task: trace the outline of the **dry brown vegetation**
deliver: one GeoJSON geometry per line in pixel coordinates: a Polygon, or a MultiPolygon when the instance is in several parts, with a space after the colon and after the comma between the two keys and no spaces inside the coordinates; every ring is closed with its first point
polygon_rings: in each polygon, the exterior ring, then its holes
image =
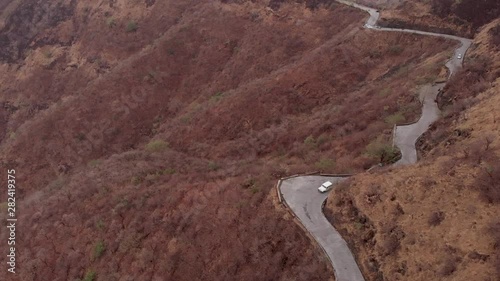
{"type": "Polygon", "coordinates": [[[275,207],[273,187],[276,179],[287,174],[315,170],[347,172],[358,171],[377,163],[380,159],[370,156],[369,144],[378,139],[386,141],[396,120],[414,120],[420,111],[416,94],[419,87],[437,76],[453,43],[441,39],[365,31],[361,29],[364,13],[341,5],[314,1],[283,1],[276,10],[268,10],[267,1],[149,1],[134,4],[124,1],[21,1],[0,33],[3,37],[0,69],[2,166],[18,170],[20,214],[18,280],[69,280],[76,279],[117,280],[121,278],[183,280],[324,280],[332,275],[321,255],[283,209],[275,207]]]}
{"type": "MultiPolygon", "coordinates": [[[[326,1],[123,1],[40,1],[19,1],[16,9],[1,11],[6,23],[0,31],[0,138],[1,167],[18,170],[20,222],[18,230],[19,251],[17,280],[70,280],[83,278],[101,280],[325,280],[332,276],[320,252],[315,251],[307,237],[284,210],[276,207],[273,187],[277,178],[289,174],[314,170],[329,172],[356,172],[385,160],[393,123],[415,120],[420,111],[416,95],[419,87],[436,80],[455,42],[406,34],[380,33],[361,29],[364,12],[326,1]]],[[[404,250],[402,227],[384,223],[380,250],[389,257],[404,250]]],[[[378,226],[353,208],[361,229],[368,228],[374,230],[363,237],[369,242],[378,226]]],[[[378,206],[385,196],[374,185],[365,193],[368,204],[378,206]]],[[[450,250],[450,260],[443,260],[443,274],[453,274],[456,253],[450,250]]],[[[403,203],[391,207],[391,215],[402,217],[407,212],[403,203]]],[[[471,259],[482,261],[484,249],[476,249],[471,259]]],[[[400,264],[399,272],[410,270],[412,265],[400,264]]],[[[450,217],[447,212],[443,221],[434,228],[442,227],[450,217]]],[[[374,257],[370,266],[379,267],[374,257]]]]}
{"type": "Polygon", "coordinates": [[[500,17],[500,2],[493,0],[482,0],[484,1],[470,0],[457,1],[449,0],[433,0],[429,1],[425,0],[402,1],[388,0],[359,0],[360,3],[377,8],[383,8],[379,25],[393,27],[423,30],[433,32],[452,34],[472,38],[479,29],[484,25],[500,17]]]}
{"type": "Polygon", "coordinates": [[[443,105],[447,117],[433,126],[432,130],[420,140],[424,151],[420,164],[399,168],[390,168],[374,173],[355,176],[351,181],[333,192],[325,209],[325,213],[330,220],[344,235],[354,249],[359,263],[368,280],[496,280],[500,273],[499,237],[498,232],[500,205],[500,182],[499,178],[500,148],[500,133],[498,105],[500,101],[497,53],[488,36],[491,24],[479,34],[462,73],[458,73],[443,94],[443,98],[450,103],[443,105]],[[466,106],[450,111],[446,110],[466,100],[466,106]],[[481,66],[477,65],[479,57],[491,59],[481,61],[481,66]]]}

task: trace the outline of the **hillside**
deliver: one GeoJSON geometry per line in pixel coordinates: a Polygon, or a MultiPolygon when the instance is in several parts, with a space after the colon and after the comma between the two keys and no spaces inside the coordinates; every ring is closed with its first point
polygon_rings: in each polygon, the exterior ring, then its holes
{"type": "MultiPolygon", "coordinates": [[[[360,172],[386,159],[380,149],[397,154],[389,145],[394,123],[414,121],[421,112],[417,94],[421,88],[446,76],[444,65],[456,43],[440,39],[407,34],[385,33],[362,29],[365,13],[330,1],[173,1],[147,1],[0,0],[0,159],[3,169],[16,169],[18,216],[18,273],[11,280],[221,280],[332,280],[332,269],[285,210],[277,206],[274,187],[277,179],[285,175],[316,170],[327,172],[360,172]]],[[[6,219],[7,202],[1,194],[0,218],[6,219]]],[[[9,233],[2,227],[0,237],[5,241],[9,233]]]]}
{"type": "Polygon", "coordinates": [[[481,27],[495,19],[500,17],[500,2],[493,0],[464,0],[460,1],[446,0],[416,0],[412,1],[402,0],[359,0],[358,3],[382,9],[380,25],[389,27],[415,29],[441,33],[451,34],[471,38],[476,34],[481,27]]]}
{"type": "Polygon", "coordinates": [[[476,37],[474,49],[470,51],[463,70],[453,79],[440,98],[443,116],[420,141],[421,160],[417,165],[401,168],[388,168],[379,172],[359,174],[330,194],[325,214],[342,233],[356,253],[359,264],[368,280],[497,280],[500,275],[500,223],[498,215],[500,211],[500,160],[499,93],[500,71],[498,46],[494,42],[494,31],[499,24],[497,20],[486,26],[476,37]]]}

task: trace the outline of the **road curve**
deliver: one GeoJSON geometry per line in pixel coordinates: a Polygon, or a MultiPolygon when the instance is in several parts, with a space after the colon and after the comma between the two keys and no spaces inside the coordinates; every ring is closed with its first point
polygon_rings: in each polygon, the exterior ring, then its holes
{"type": "MultiPolygon", "coordinates": [[[[279,191],[291,210],[309,232],[325,251],[333,265],[336,281],[365,281],[363,276],[347,244],[338,232],[328,221],[322,213],[323,202],[328,198],[328,193],[319,193],[317,189],[324,181],[331,180],[334,184],[346,178],[338,177],[310,176],[300,176],[283,180],[279,187],[279,191]]],[[[416,123],[409,125],[397,126],[394,135],[394,143],[401,150],[402,158],[394,165],[403,165],[416,163],[417,159],[415,144],[417,140],[439,116],[439,110],[435,101],[440,89],[444,88],[445,83],[427,85],[422,88],[419,97],[422,104],[422,115],[416,123]]],[[[462,66],[464,56],[471,45],[472,40],[451,35],[405,29],[382,28],[376,25],[380,13],[375,9],[343,0],[336,0],[337,2],[366,11],[370,16],[363,27],[378,31],[401,32],[446,38],[460,42],[460,46],[455,51],[452,57],[445,65],[449,70],[449,77],[462,66]]]]}
{"type": "Polygon", "coordinates": [[[335,184],[344,179],[339,177],[307,176],[301,176],[282,181],[280,189],[283,197],[291,209],[305,227],[326,252],[333,265],[336,281],[364,281],[363,276],[346,242],[333,226],[331,225],[322,213],[322,204],[328,196],[328,193],[320,193],[317,189],[324,181],[329,180],[335,184]]]}
{"type": "MultiPolygon", "coordinates": [[[[419,137],[427,130],[429,126],[439,118],[439,110],[435,101],[440,89],[445,85],[439,84],[431,87],[432,88],[425,87],[421,90],[420,99],[422,106],[422,114],[419,120],[415,124],[401,126],[397,126],[394,135],[394,144],[401,150],[402,158],[394,165],[405,165],[417,163],[417,154],[415,144],[419,137]]],[[[455,50],[453,55],[445,65],[449,70],[449,77],[459,69],[461,68],[465,55],[473,40],[452,35],[407,29],[377,27],[376,23],[380,15],[378,11],[372,8],[342,0],[337,0],[337,2],[357,8],[365,11],[371,15],[363,27],[378,31],[401,32],[430,36],[440,37],[461,42],[460,46],[455,50]]]]}

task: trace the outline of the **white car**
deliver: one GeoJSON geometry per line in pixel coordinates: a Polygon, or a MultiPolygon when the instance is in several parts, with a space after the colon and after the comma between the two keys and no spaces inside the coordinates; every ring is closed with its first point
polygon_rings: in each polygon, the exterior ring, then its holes
{"type": "Polygon", "coordinates": [[[457,57],[457,59],[462,59],[462,54],[458,54],[457,57]]]}
{"type": "Polygon", "coordinates": [[[327,181],[323,183],[318,189],[319,192],[323,193],[330,190],[333,186],[332,182],[328,181],[327,181]]]}

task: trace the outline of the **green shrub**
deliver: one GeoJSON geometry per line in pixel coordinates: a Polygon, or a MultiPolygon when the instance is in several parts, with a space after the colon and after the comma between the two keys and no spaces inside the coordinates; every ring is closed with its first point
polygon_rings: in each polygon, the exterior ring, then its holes
{"type": "Polygon", "coordinates": [[[168,148],[168,143],[162,140],[153,140],[147,144],[145,149],[151,152],[157,152],[162,151],[168,148]]]}
{"type": "Polygon", "coordinates": [[[100,230],[103,230],[105,226],[104,221],[103,223],[102,219],[99,219],[96,223],[96,228],[100,230]]]}
{"type": "Polygon", "coordinates": [[[133,176],[131,179],[131,183],[134,185],[138,185],[143,182],[143,179],[141,177],[137,176],[133,176]]]}
{"type": "Polygon", "coordinates": [[[327,158],[321,158],[320,160],[315,163],[316,168],[317,168],[322,171],[328,170],[332,169],[335,165],[335,161],[331,159],[327,158]]]}
{"type": "Polygon", "coordinates": [[[90,161],[89,160],[88,165],[89,167],[94,168],[99,166],[101,162],[101,160],[95,159],[90,161]]]}
{"type": "Polygon", "coordinates": [[[110,28],[116,26],[116,23],[114,18],[108,18],[106,21],[106,23],[110,28]]]}
{"type": "Polygon", "coordinates": [[[304,140],[304,144],[308,147],[311,148],[315,148],[316,146],[316,142],[313,136],[309,135],[311,136],[309,136],[304,140]]]}
{"type": "Polygon", "coordinates": [[[255,194],[259,192],[260,190],[261,189],[256,186],[253,186],[250,190],[252,194],[255,194]]]}
{"type": "Polygon", "coordinates": [[[138,26],[137,22],[133,21],[129,21],[126,27],[126,31],[129,32],[133,32],[137,31],[138,27],[138,26]]]}
{"type": "Polygon", "coordinates": [[[210,101],[215,102],[217,102],[222,99],[223,95],[223,93],[221,92],[219,92],[217,93],[211,97],[210,96],[210,101]]]}
{"type": "Polygon", "coordinates": [[[96,272],[92,270],[88,270],[83,280],[81,281],[94,281],[96,277],[96,272]]]}
{"type": "Polygon", "coordinates": [[[379,96],[384,97],[385,97],[391,94],[392,93],[392,89],[388,87],[387,88],[383,88],[381,91],[380,89],[379,96]]]}
{"type": "Polygon", "coordinates": [[[366,151],[369,156],[377,160],[381,163],[386,164],[394,163],[399,159],[400,155],[400,151],[395,147],[384,141],[379,138],[373,141],[366,146],[366,151]]]}
{"type": "Polygon", "coordinates": [[[43,53],[44,57],[48,59],[52,58],[53,54],[50,50],[47,50],[43,51],[43,53]]]}
{"type": "Polygon", "coordinates": [[[397,112],[397,113],[390,115],[385,118],[385,122],[391,125],[399,124],[405,121],[405,117],[404,116],[401,112],[397,112]]]}
{"type": "Polygon", "coordinates": [[[167,168],[163,170],[162,173],[165,174],[172,175],[176,173],[176,170],[172,168],[167,168]]]}
{"type": "Polygon", "coordinates": [[[86,137],[84,133],[83,132],[79,132],[81,133],[78,133],[75,137],[77,140],[82,141],[86,139],[86,137]]]}
{"type": "Polygon", "coordinates": [[[215,171],[219,169],[220,167],[217,163],[213,162],[209,162],[208,164],[208,168],[213,171],[215,171]]]}
{"type": "Polygon", "coordinates": [[[374,50],[372,49],[368,51],[369,57],[372,58],[376,59],[381,57],[382,55],[380,51],[378,50],[374,50]]]}
{"type": "Polygon", "coordinates": [[[320,135],[316,140],[316,145],[319,146],[320,146],[327,142],[331,140],[330,136],[328,136],[328,135],[324,133],[320,135]]]}
{"type": "Polygon", "coordinates": [[[99,241],[98,241],[94,248],[94,253],[93,255],[94,259],[101,257],[105,250],[105,245],[103,241],[101,240],[99,241]]]}
{"type": "Polygon", "coordinates": [[[402,46],[398,45],[391,45],[388,49],[389,53],[394,55],[398,55],[402,53],[404,49],[403,48],[402,46]]]}

